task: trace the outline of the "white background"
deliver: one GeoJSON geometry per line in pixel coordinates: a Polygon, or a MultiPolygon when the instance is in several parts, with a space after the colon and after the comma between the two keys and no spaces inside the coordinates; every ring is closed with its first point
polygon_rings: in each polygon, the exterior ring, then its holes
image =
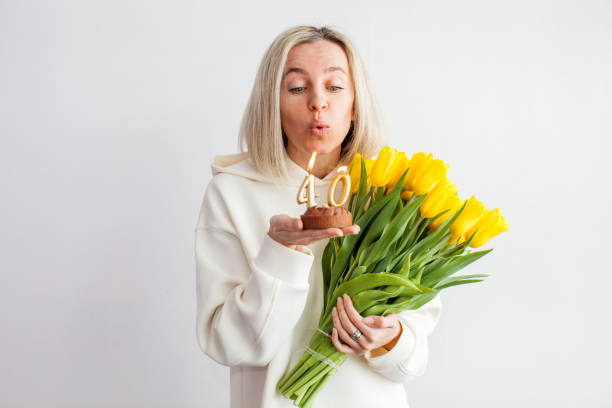
{"type": "Polygon", "coordinates": [[[1,1],[0,6],[0,267],[0,407],[225,407],[229,402],[228,369],[213,362],[198,349],[195,332],[194,230],[213,155],[236,152],[238,126],[262,55],[277,33],[297,24],[331,25],[352,37],[365,60],[391,133],[390,145],[409,153],[427,151],[451,164],[449,176],[465,199],[474,194],[490,208],[499,207],[513,229],[488,244],[496,250],[465,271],[492,274],[484,283],[450,289],[442,294],[444,313],[431,338],[428,372],[407,386],[412,407],[608,407],[612,406],[610,296],[611,195],[612,1],[397,1],[372,6],[370,1],[247,2],[155,1],[1,1]]]}

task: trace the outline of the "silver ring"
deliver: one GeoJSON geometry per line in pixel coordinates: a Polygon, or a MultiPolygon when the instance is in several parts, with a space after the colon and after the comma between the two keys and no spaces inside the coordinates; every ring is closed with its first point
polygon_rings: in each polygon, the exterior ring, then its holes
{"type": "Polygon", "coordinates": [[[358,342],[362,335],[362,333],[358,328],[354,333],[350,335],[351,339],[352,339],[356,342],[358,342]]]}

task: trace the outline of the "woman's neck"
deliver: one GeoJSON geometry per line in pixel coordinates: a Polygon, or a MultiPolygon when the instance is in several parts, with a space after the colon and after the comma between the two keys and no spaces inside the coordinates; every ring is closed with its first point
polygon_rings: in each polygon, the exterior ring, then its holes
{"type": "MultiPolygon", "coordinates": [[[[315,176],[320,179],[322,179],[333,170],[337,167],[340,159],[341,146],[328,153],[317,153],[314,167],[311,172],[315,176]]],[[[311,153],[299,151],[288,146],[287,148],[287,152],[290,158],[297,164],[306,171],[311,157],[311,153]]]]}

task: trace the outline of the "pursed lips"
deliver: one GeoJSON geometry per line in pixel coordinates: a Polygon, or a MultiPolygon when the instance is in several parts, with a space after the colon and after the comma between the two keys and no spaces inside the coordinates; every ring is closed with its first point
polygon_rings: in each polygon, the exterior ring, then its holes
{"type": "Polygon", "coordinates": [[[330,128],[329,124],[323,121],[312,121],[310,125],[311,130],[319,129],[321,130],[330,128]]]}

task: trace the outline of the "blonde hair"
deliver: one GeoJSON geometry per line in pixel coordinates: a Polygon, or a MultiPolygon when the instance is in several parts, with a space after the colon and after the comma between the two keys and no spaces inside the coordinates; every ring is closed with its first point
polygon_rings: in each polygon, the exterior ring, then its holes
{"type": "Polygon", "coordinates": [[[247,149],[255,167],[261,172],[277,180],[287,175],[285,137],[281,126],[280,107],[280,89],[288,53],[295,46],[302,43],[310,43],[322,40],[330,41],[340,45],[346,54],[353,79],[355,93],[354,104],[354,120],[349,131],[342,144],[340,163],[347,163],[356,152],[368,157],[376,155],[386,139],[383,122],[374,95],[366,69],[355,47],[346,36],[328,27],[296,26],[279,34],[264,54],[258,70],[250,97],[241,122],[239,137],[239,147],[242,153],[247,149]]]}

